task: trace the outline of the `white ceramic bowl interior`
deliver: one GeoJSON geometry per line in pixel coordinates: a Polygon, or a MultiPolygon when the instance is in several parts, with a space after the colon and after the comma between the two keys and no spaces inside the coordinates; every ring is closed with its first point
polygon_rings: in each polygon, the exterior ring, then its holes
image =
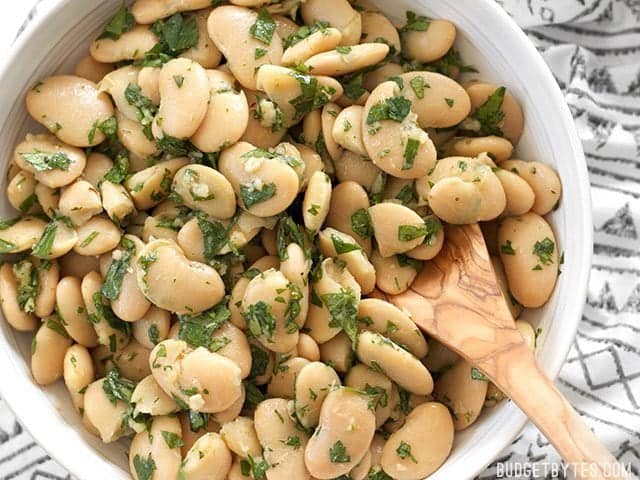
{"type": "MultiPolygon", "coordinates": [[[[560,208],[551,217],[560,248],[567,249],[562,274],[551,301],[541,310],[525,312],[526,318],[542,329],[537,355],[541,365],[548,375],[555,378],[569,350],[581,313],[586,290],[591,255],[592,226],[587,172],[582,152],[568,108],[550,72],[532,44],[493,0],[377,0],[377,4],[392,18],[401,21],[407,9],[429,16],[449,19],[457,25],[460,33],[457,45],[465,61],[476,66],[481,73],[472,77],[504,85],[519,99],[525,113],[525,131],[518,147],[518,158],[543,161],[556,168],[563,180],[564,192],[560,208]]],[[[125,443],[105,445],[85,431],[62,383],[42,389],[33,383],[29,370],[30,335],[14,333],[5,321],[0,321],[0,386],[1,394],[25,426],[48,452],[81,480],[113,480],[129,478],[125,443]]],[[[15,45],[0,72],[0,145],[0,164],[6,172],[14,146],[26,133],[43,131],[28,116],[24,104],[25,92],[41,78],[57,72],[71,72],[77,60],[87,53],[88,45],[120,4],[121,0],[61,0],[54,8],[33,23],[15,45]]],[[[512,402],[504,402],[499,406],[486,412],[473,427],[457,435],[454,450],[442,468],[431,476],[431,480],[471,479],[509,445],[525,424],[525,417],[512,402]]],[[[0,216],[6,219],[15,215],[5,198],[6,176],[2,174],[0,216]]]]}

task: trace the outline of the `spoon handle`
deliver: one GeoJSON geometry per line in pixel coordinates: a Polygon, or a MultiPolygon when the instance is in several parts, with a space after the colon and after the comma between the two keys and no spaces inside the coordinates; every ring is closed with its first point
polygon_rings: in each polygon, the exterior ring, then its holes
{"type": "Polygon", "coordinates": [[[494,383],[514,401],[540,430],[556,449],[578,480],[606,480],[637,479],[625,469],[596,437],[561,393],[539,368],[533,354],[523,343],[501,352],[511,358],[504,358],[492,365],[496,369],[493,376],[494,383]]]}

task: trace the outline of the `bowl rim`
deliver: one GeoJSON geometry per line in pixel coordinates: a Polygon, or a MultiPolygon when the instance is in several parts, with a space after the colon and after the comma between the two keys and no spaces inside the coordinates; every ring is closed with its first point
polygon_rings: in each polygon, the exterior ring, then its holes
{"type": "MultiPolygon", "coordinates": [[[[556,379],[573,343],[583,311],[592,261],[593,229],[591,192],[586,161],[576,127],[565,98],[549,67],[539,52],[523,31],[501,6],[493,0],[480,0],[484,8],[503,25],[501,32],[506,43],[519,50],[532,62],[530,69],[542,83],[549,96],[549,102],[559,109],[557,113],[566,135],[567,148],[572,152],[575,168],[573,182],[577,187],[575,200],[583,205],[581,222],[583,229],[576,233],[582,237],[584,247],[575,263],[581,270],[575,274],[578,282],[571,287],[578,301],[567,302],[564,308],[563,327],[567,340],[554,347],[553,359],[545,363],[543,370],[552,380],[556,379]]],[[[23,393],[18,394],[13,387],[16,383],[24,383],[24,367],[16,364],[5,348],[0,348],[0,358],[7,360],[9,364],[2,372],[3,380],[12,380],[0,382],[0,394],[22,425],[42,448],[56,461],[78,478],[87,469],[81,469],[76,459],[76,453],[63,442],[54,442],[49,435],[44,437],[38,434],[44,430],[30,408],[30,402],[24,402],[23,393]]],[[[10,45],[6,56],[0,62],[0,84],[2,84],[7,72],[20,56],[25,46],[43,34],[43,25],[76,0],[54,0],[53,4],[47,6],[47,10],[37,15],[10,45]]],[[[497,447],[491,458],[480,455],[465,457],[467,478],[473,478],[491,463],[520,433],[528,423],[528,419],[522,413],[519,419],[513,418],[509,427],[509,434],[492,443],[491,449],[497,447]]],[[[114,474],[112,478],[120,478],[120,468],[110,464],[108,470],[114,474]]],[[[41,390],[29,376],[27,384],[36,389],[41,390]]],[[[0,335],[0,345],[4,346],[5,340],[4,335],[0,335]]],[[[436,470],[432,478],[440,480],[436,470]]],[[[94,449],[85,442],[84,448],[94,449]]],[[[104,458],[105,464],[110,462],[104,458]]]]}

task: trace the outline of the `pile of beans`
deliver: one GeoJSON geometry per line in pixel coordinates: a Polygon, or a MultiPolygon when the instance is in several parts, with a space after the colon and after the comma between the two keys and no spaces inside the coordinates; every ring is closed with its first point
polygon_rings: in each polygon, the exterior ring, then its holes
{"type": "MultiPolygon", "coordinates": [[[[0,222],[0,252],[13,255],[0,267],[0,294],[5,321],[20,332],[33,332],[31,367],[35,382],[46,386],[62,378],[87,430],[109,443],[131,435],[130,470],[134,480],[269,479],[418,480],[430,475],[447,459],[456,431],[472,426],[485,406],[495,405],[504,396],[483,374],[434,340],[425,338],[407,313],[387,302],[384,295],[406,291],[424,264],[437,255],[445,240],[441,222],[457,224],[481,223],[506,302],[517,319],[522,309],[542,307],[553,291],[561,262],[553,231],[544,216],[557,207],[562,192],[558,176],[548,165],[511,158],[523,130],[523,114],[517,100],[502,86],[475,81],[476,69],[463,63],[454,45],[457,30],[451,22],[407,12],[404,24],[396,26],[368,1],[326,0],[230,0],[231,6],[215,0],[139,0],[117,12],[71,75],[50,76],[30,88],[25,98],[29,114],[48,131],[30,134],[17,145],[9,170],[8,201],[21,215],[0,222]]],[[[516,323],[532,349],[537,332],[524,320],[516,323]]]]}

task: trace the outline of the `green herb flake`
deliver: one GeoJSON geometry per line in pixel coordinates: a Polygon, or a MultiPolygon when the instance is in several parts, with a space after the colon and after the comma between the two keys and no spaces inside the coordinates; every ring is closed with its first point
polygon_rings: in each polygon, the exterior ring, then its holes
{"type": "Polygon", "coordinates": [[[413,168],[415,159],[417,155],[420,144],[419,140],[411,138],[408,138],[404,153],[404,162],[401,170],[409,170],[413,168]]]}
{"type": "Polygon", "coordinates": [[[109,371],[106,376],[102,385],[102,389],[111,403],[115,405],[120,401],[129,404],[136,384],[132,381],[122,377],[118,369],[114,368],[109,371]]]}
{"type": "Polygon", "coordinates": [[[286,441],[282,441],[285,445],[290,446],[294,448],[294,450],[298,450],[301,446],[301,442],[300,437],[296,436],[289,436],[286,441]]]}
{"type": "Polygon", "coordinates": [[[342,442],[339,440],[334,443],[334,444],[329,450],[329,458],[332,463],[348,463],[351,461],[351,457],[347,453],[346,448],[342,442]]]}
{"type": "Polygon", "coordinates": [[[283,47],[285,50],[290,47],[298,43],[312,34],[319,31],[325,31],[329,27],[329,23],[325,21],[317,21],[311,26],[302,26],[294,33],[285,38],[283,42],[283,47]]]}
{"type": "Polygon", "coordinates": [[[472,367],[471,370],[471,377],[473,380],[489,382],[489,378],[483,373],[478,369],[476,367],[472,367]]]}
{"type": "Polygon", "coordinates": [[[405,26],[401,30],[401,32],[418,31],[427,31],[430,25],[431,20],[429,18],[422,16],[418,16],[415,12],[407,11],[406,14],[406,22],[405,26]]]}
{"type": "Polygon", "coordinates": [[[178,88],[182,88],[184,81],[184,76],[180,75],[174,75],[173,78],[178,88]]]}
{"type": "Polygon", "coordinates": [[[411,445],[401,440],[400,444],[396,450],[397,455],[403,460],[409,458],[412,462],[417,463],[418,463],[416,459],[411,452],[411,445]]]}
{"type": "Polygon", "coordinates": [[[366,121],[367,125],[372,125],[377,122],[387,120],[391,120],[400,123],[408,116],[411,110],[411,101],[402,96],[392,97],[374,104],[369,111],[366,121]]]}
{"type": "Polygon", "coordinates": [[[44,258],[50,255],[56,235],[58,227],[58,222],[55,220],[47,224],[40,238],[37,242],[32,248],[32,254],[37,257],[44,258]]]}
{"type": "Polygon", "coordinates": [[[255,336],[264,336],[271,340],[275,331],[276,323],[276,319],[271,310],[271,306],[262,300],[254,304],[249,305],[246,311],[242,314],[247,323],[250,332],[255,336]]]}
{"type": "MultiPolygon", "coordinates": [[[[109,21],[106,25],[104,30],[97,39],[109,38],[107,39],[118,40],[121,35],[131,30],[135,24],[135,19],[124,3],[116,13],[109,21]]],[[[145,480],[144,478],[139,480],[145,480]]]]}
{"type": "Polygon", "coordinates": [[[212,338],[212,334],[222,327],[229,319],[231,315],[226,305],[221,304],[196,315],[178,315],[179,331],[178,335],[179,339],[184,341],[190,346],[194,348],[203,347],[213,351],[220,350],[224,345],[220,346],[220,340],[212,338]]]}
{"type": "Polygon", "coordinates": [[[419,226],[411,225],[400,225],[398,228],[398,239],[401,241],[411,241],[427,235],[427,228],[424,224],[419,226]]]}
{"type": "Polygon", "coordinates": [[[268,52],[269,51],[263,48],[257,47],[254,52],[254,59],[256,60],[261,58],[267,54],[268,52]]]}
{"type": "Polygon", "coordinates": [[[328,293],[320,296],[321,300],[328,310],[331,316],[331,320],[329,326],[333,328],[342,328],[347,335],[355,345],[357,334],[357,324],[358,302],[354,292],[350,289],[343,289],[337,293],[328,293]]]}
{"type": "Polygon", "coordinates": [[[209,422],[209,414],[205,413],[197,412],[189,410],[187,415],[189,420],[190,430],[195,433],[199,432],[201,430],[205,430],[209,422]]]}
{"type": "Polygon", "coordinates": [[[263,185],[261,189],[256,188],[251,185],[240,185],[240,194],[245,208],[249,209],[253,206],[271,199],[276,193],[277,188],[275,183],[268,183],[263,185]]]}
{"type": "Polygon", "coordinates": [[[116,156],[113,167],[104,175],[105,180],[115,184],[120,184],[129,176],[130,170],[130,164],[129,157],[127,152],[121,152],[116,156]]]}
{"type": "Polygon", "coordinates": [[[454,105],[454,100],[450,98],[446,98],[444,99],[449,108],[452,108],[454,105]]]}
{"type": "Polygon", "coordinates": [[[307,211],[310,215],[315,216],[317,216],[319,212],[320,208],[320,205],[316,204],[312,204],[310,208],[307,211]]]}
{"type": "Polygon", "coordinates": [[[425,81],[424,77],[420,76],[416,76],[409,81],[410,85],[413,91],[418,99],[424,99],[424,88],[430,88],[430,85],[425,81]]]}
{"type": "Polygon", "coordinates": [[[88,236],[84,238],[84,240],[80,243],[80,247],[82,248],[86,247],[99,235],[99,231],[92,231],[88,236]]]}
{"type": "Polygon", "coordinates": [[[270,44],[276,29],[276,23],[271,16],[266,8],[262,7],[259,11],[256,21],[250,28],[250,34],[256,39],[267,45],[270,44]]]}
{"type": "Polygon", "coordinates": [[[145,96],[142,92],[141,88],[137,84],[129,83],[124,91],[125,101],[134,108],[138,122],[143,126],[143,131],[147,139],[151,140],[155,139],[151,131],[151,126],[158,108],[153,104],[152,100],[145,96]]]}
{"type": "Polygon", "coordinates": [[[333,88],[320,85],[316,77],[303,73],[297,72],[293,72],[289,74],[296,79],[301,89],[301,94],[288,102],[294,106],[296,111],[294,120],[298,121],[305,115],[311,111],[322,107],[328,103],[335,92],[333,88]]]}
{"type": "Polygon", "coordinates": [[[264,480],[266,477],[266,472],[269,468],[269,464],[264,459],[260,459],[257,461],[249,454],[247,458],[240,461],[241,472],[243,476],[252,476],[254,480],[264,480]]]}
{"type": "Polygon", "coordinates": [[[198,225],[203,236],[204,244],[204,256],[207,261],[211,262],[217,256],[224,246],[228,244],[229,239],[228,235],[229,231],[228,227],[220,222],[213,220],[207,220],[206,216],[202,215],[198,215],[197,218],[198,225]]]}
{"type": "Polygon", "coordinates": [[[553,263],[553,255],[555,248],[555,244],[550,238],[546,237],[541,241],[536,241],[533,248],[533,254],[535,254],[543,265],[549,265],[553,263]]]}
{"type": "Polygon", "coordinates": [[[514,249],[510,240],[507,240],[506,243],[500,246],[500,250],[502,254],[509,255],[515,255],[516,253],[514,249]]]}
{"type": "Polygon", "coordinates": [[[134,458],[133,463],[136,474],[138,480],[151,480],[157,467],[150,452],[146,459],[136,454],[134,458]]]}
{"type": "Polygon", "coordinates": [[[373,229],[370,216],[368,210],[364,208],[360,208],[354,212],[351,216],[351,222],[352,230],[360,237],[364,239],[369,238],[373,235],[373,229]]]}
{"type": "Polygon", "coordinates": [[[134,255],[136,250],[135,245],[130,239],[123,237],[121,240],[120,244],[123,249],[119,258],[117,259],[113,259],[107,272],[101,291],[104,296],[110,300],[114,300],[118,298],[120,294],[123,278],[129,267],[130,262],[134,255]]]}
{"type": "Polygon", "coordinates": [[[151,31],[159,38],[159,42],[147,55],[147,60],[158,60],[162,62],[179,55],[197,44],[199,39],[199,33],[196,21],[195,16],[177,13],[168,18],[156,21],[151,27],[151,31]]]}
{"type": "Polygon", "coordinates": [[[60,335],[65,338],[70,338],[65,328],[61,322],[60,320],[50,319],[45,322],[46,327],[60,335]]]}
{"type": "Polygon", "coordinates": [[[403,205],[410,205],[416,203],[418,199],[417,193],[415,188],[415,184],[416,183],[412,182],[402,187],[402,188],[395,197],[396,199],[400,200],[403,205]]]}
{"type": "Polygon", "coordinates": [[[0,253],[9,253],[18,248],[14,243],[7,241],[3,239],[0,239],[0,253]]]}
{"type": "Polygon", "coordinates": [[[179,435],[173,432],[166,431],[162,430],[161,434],[166,444],[170,449],[179,448],[185,445],[184,442],[179,435]]]}
{"type": "Polygon", "coordinates": [[[506,87],[498,87],[487,99],[482,105],[478,107],[472,115],[473,118],[479,121],[480,125],[480,134],[489,136],[490,135],[503,136],[503,132],[499,126],[504,119],[505,115],[502,109],[503,104],[506,91],[506,87]]]}
{"type": "Polygon", "coordinates": [[[31,153],[20,153],[20,155],[25,161],[29,165],[36,171],[39,172],[50,171],[56,169],[66,171],[68,171],[69,167],[71,164],[71,160],[65,152],[44,152],[37,150],[31,153]]]}
{"type": "Polygon", "coordinates": [[[363,87],[364,77],[364,73],[362,72],[346,75],[340,78],[341,85],[343,86],[344,94],[346,97],[353,101],[357,101],[367,90],[363,87]]]}
{"type": "Polygon", "coordinates": [[[13,274],[18,282],[18,292],[17,299],[19,307],[23,312],[32,313],[35,311],[35,301],[39,291],[38,276],[38,271],[30,260],[26,259],[14,264],[12,268],[13,274]]]}
{"type": "Polygon", "coordinates": [[[339,46],[335,49],[339,54],[344,55],[349,54],[352,50],[352,48],[347,46],[339,46]]]}
{"type": "Polygon", "coordinates": [[[332,242],[337,254],[339,255],[344,253],[348,253],[352,251],[357,251],[362,249],[357,243],[355,244],[346,242],[336,235],[332,233],[331,238],[332,242]]]}

